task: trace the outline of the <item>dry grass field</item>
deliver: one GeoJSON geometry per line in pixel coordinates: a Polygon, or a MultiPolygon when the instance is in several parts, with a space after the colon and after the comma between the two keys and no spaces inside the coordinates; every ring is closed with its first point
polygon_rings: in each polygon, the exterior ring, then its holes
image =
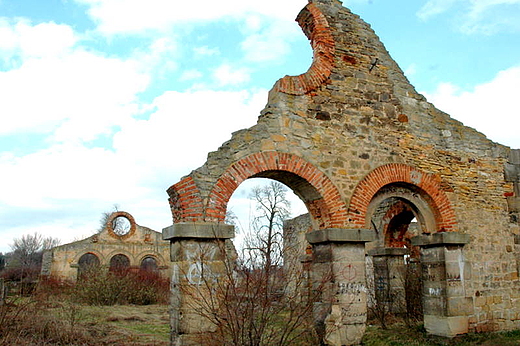
{"type": "Polygon", "coordinates": [[[169,324],[168,307],[164,305],[151,305],[137,306],[129,305],[95,306],[80,305],[75,303],[59,301],[38,301],[28,298],[21,299],[9,299],[5,305],[0,308],[0,345],[18,345],[22,346],[35,345],[132,345],[136,346],[153,345],[161,346],[169,344],[169,324]]]}

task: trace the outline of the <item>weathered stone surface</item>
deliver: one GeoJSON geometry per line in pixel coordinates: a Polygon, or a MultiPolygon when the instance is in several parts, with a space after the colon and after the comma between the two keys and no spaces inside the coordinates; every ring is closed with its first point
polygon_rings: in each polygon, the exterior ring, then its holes
{"type": "Polygon", "coordinates": [[[173,240],[179,238],[191,238],[214,239],[229,239],[234,237],[234,226],[232,225],[209,223],[177,223],[173,225],[163,229],[163,239],[168,240],[173,240]]]}
{"type": "Polygon", "coordinates": [[[323,229],[321,230],[316,230],[306,234],[307,241],[312,244],[330,242],[369,242],[375,240],[375,235],[374,231],[367,229],[323,229]]]}
{"type": "Polygon", "coordinates": [[[371,256],[402,256],[410,254],[410,250],[406,248],[385,247],[383,247],[385,248],[377,247],[367,252],[371,256]]]}
{"type": "Polygon", "coordinates": [[[468,332],[469,328],[468,318],[464,316],[452,317],[445,317],[426,315],[424,317],[426,331],[430,334],[441,336],[450,337],[454,337],[461,334],[465,334],[468,332]]]}
{"type": "Polygon", "coordinates": [[[424,235],[418,236],[412,239],[412,245],[421,246],[425,246],[448,245],[463,245],[469,243],[470,239],[470,235],[456,232],[440,232],[428,236],[424,235]]]}

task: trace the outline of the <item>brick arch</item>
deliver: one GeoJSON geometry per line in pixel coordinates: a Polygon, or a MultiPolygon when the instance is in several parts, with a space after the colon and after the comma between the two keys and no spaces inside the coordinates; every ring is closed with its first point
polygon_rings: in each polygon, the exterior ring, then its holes
{"type": "Polygon", "coordinates": [[[383,218],[383,231],[385,246],[392,247],[402,247],[405,245],[405,241],[403,241],[405,234],[408,230],[408,225],[404,228],[400,232],[397,239],[393,238],[393,234],[391,233],[393,230],[391,227],[393,222],[395,218],[404,213],[413,213],[412,208],[406,203],[400,200],[399,200],[390,207],[383,218]]]}
{"type": "Polygon", "coordinates": [[[438,216],[437,225],[437,231],[456,231],[456,217],[450,202],[447,196],[441,187],[441,178],[437,175],[429,174],[409,165],[393,163],[381,166],[375,169],[366,176],[357,186],[351,199],[348,211],[349,222],[357,227],[364,227],[366,220],[367,209],[372,199],[381,188],[392,183],[407,183],[416,186],[426,193],[431,201],[431,206],[438,216]]]}
{"type": "Polygon", "coordinates": [[[136,228],[136,224],[135,220],[131,214],[127,212],[122,211],[118,211],[112,213],[108,218],[105,226],[110,236],[118,239],[125,240],[129,238],[135,234],[136,228]],[[130,227],[129,231],[125,234],[121,235],[116,234],[114,230],[113,225],[114,220],[119,217],[123,217],[127,219],[130,223],[130,227]]]}
{"type": "Polygon", "coordinates": [[[223,222],[225,218],[227,203],[238,186],[245,180],[252,177],[263,177],[275,179],[291,187],[307,206],[309,212],[320,228],[338,228],[345,227],[347,219],[347,210],[338,190],[327,176],[311,164],[300,157],[292,154],[271,151],[252,154],[231,165],[215,184],[209,196],[209,201],[205,213],[205,221],[214,222],[223,222]]]}
{"type": "Polygon", "coordinates": [[[300,13],[296,19],[305,34],[311,42],[313,53],[313,62],[307,72],[297,76],[285,76],[276,82],[273,89],[280,92],[293,95],[304,95],[316,89],[329,78],[334,64],[335,42],[327,19],[317,6],[313,3],[309,3],[300,13]]]}
{"type": "Polygon", "coordinates": [[[190,176],[184,178],[179,182],[171,186],[167,191],[169,197],[168,201],[170,206],[174,223],[185,222],[190,222],[203,221],[201,220],[203,213],[203,203],[200,191],[192,177],[190,176]]]}

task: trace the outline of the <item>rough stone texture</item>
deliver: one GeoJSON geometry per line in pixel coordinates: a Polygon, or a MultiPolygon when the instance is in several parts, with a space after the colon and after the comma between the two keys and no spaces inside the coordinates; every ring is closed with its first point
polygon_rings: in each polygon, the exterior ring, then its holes
{"type": "Polygon", "coordinates": [[[328,242],[369,242],[375,240],[375,235],[372,230],[364,229],[341,229],[338,228],[334,229],[324,229],[312,231],[306,234],[306,239],[310,244],[314,244],[328,242]]]}
{"type": "MultiPolygon", "coordinates": [[[[368,24],[345,8],[337,0],[312,0],[297,17],[314,50],[313,64],[307,73],[296,77],[284,77],[275,84],[255,126],[237,132],[216,151],[208,154],[207,162],[167,190],[174,222],[224,222],[227,202],[240,183],[251,177],[264,177],[277,180],[287,185],[301,198],[308,208],[312,229],[374,229],[377,233],[389,232],[396,235],[390,243],[396,244],[409,238],[406,228],[412,216],[416,219],[420,234],[443,232],[459,232],[469,238],[469,243],[456,245],[470,276],[465,276],[462,291],[458,284],[449,289],[449,278],[440,272],[439,284],[432,282],[426,289],[440,290],[441,298],[425,295],[425,303],[438,307],[436,318],[446,318],[446,329],[452,330],[451,321],[467,320],[467,331],[520,329],[520,296],[518,274],[519,246],[515,244],[514,236],[520,234],[519,216],[520,178],[519,174],[520,152],[493,142],[477,131],[462,124],[436,108],[414,89],[368,24]]],[[[338,308],[325,304],[315,314],[317,320],[338,321],[338,308]]],[[[451,262],[438,259],[443,271],[448,271],[451,262]]],[[[427,259],[432,251],[442,251],[434,247],[423,247],[427,259]]],[[[439,246],[447,254],[452,244],[439,246]]],[[[338,344],[336,338],[327,342],[332,345],[338,344]]],[[[326,244],[313,244],[315,250],[326,244]]],[[[323,255],[313,254],[316,260],[323,255]]]]}
{"type": "Polygon", "coordinates": [[[363,243],[358,240],[354,242],[338,242],[332,241],[313,244],[313,252],[311,266],[311,274],[314,287],[322,286],[324,278],[331,277],[330,282],[321,289],[321,296],[314,304],[314,319],[316,332],[325,345],[355,345],[359,344],[366,328],[367,310],[367,291],[365,269],[365,248],[363,243]]]}
{"type": "MultiPolygon", "coordinates": [[[[225,262],[236,260],[236,253],[232,244],[225,233],[223,238],[215,237],[214,232],[207,232],[207,237],[202,237],[200,225],[194,223],[183,225],[183,235],[190,234],[196,235],[196,237],[190,237],[172,238],[171,247],[171,259],[173,266],[173,272],[171,284],[172,293],[171,298],[171,345],[200,345],[204,336],[208,339],[207,335],[215,332],[216,326],[209,321],[195,312],[207,309],[204,303],[212,293],[208,292],[214,282],[226,274],[225,262]]],[[[205,224],[204,230],[215,229],[224,226],[217,224],[210,225],[205,224]]],[[[224,228],[230,228],[234,231],[231,225],[224,228]]]]}
{"type": "Polygon", "coordinates": [[[139,268],[143,260],[148,257],[154,258],[162,275],[169,278],[171,274],[169,259],[170,255],[170,245],[168,241],[164,241],[161,234],[146,227],[138,225],[130,214],[123,212],[117,212],[112,214],[103,230],[85,239],[55,247],[45,252],[44,255],[41,275],[46,276],[53,276],[62,279],[75,281],[78,275],[79,261],[84,254],[92,254],[98,257],[101,266],[108,268],[112,257],[116,255],[125,255],[130,261],[130,268],[139,268]],[[116,235],[111,228],[112,220],[119,216],[125,216],[130,222],[130,229],[126,235],[116,235]]]}
{"type": "Polygon", "coordinates": [[[207,223],[178,223],[163,229],[163,239],[170,240],[180,238],[202,238],[209,239],[213,238],[226,239],[234,238],[234,227],[230,225],[207,223]]]}
{"type": "Polygon", "coordinates": [[[435,234],[426,241],[418,241],[421,248],[421,259],[423,274],[423,303],[425,328],[429,333],[450,337],[469,332],[469,316],[473,314],[473,297],[468,294],[467,286],[471,279],[471,268],[465,260],[463,253],[463,247],[469,237],[463,234],[452,233],[449,237],[440,237],[443,234],[435,234]],[[447,241],[441,242],[443,238],[447,241]]]}

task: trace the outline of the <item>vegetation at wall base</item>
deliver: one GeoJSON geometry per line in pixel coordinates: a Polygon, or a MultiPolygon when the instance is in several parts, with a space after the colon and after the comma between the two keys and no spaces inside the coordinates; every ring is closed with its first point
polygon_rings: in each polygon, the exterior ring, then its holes
{"type": "Polygon", "coordinates": [[[388,326],[386,330],[378,326],[368,326],[365,335],[362,340],[362,345],[367,346],[516,346],[520,345],[520,330],[504,332],[478,333],[473,333],[452,338],[447,338],[428,335],[425,330],[422,324],[417,324],[413,326],[408,326],[403,323],[395,323],[388,326]]]}

